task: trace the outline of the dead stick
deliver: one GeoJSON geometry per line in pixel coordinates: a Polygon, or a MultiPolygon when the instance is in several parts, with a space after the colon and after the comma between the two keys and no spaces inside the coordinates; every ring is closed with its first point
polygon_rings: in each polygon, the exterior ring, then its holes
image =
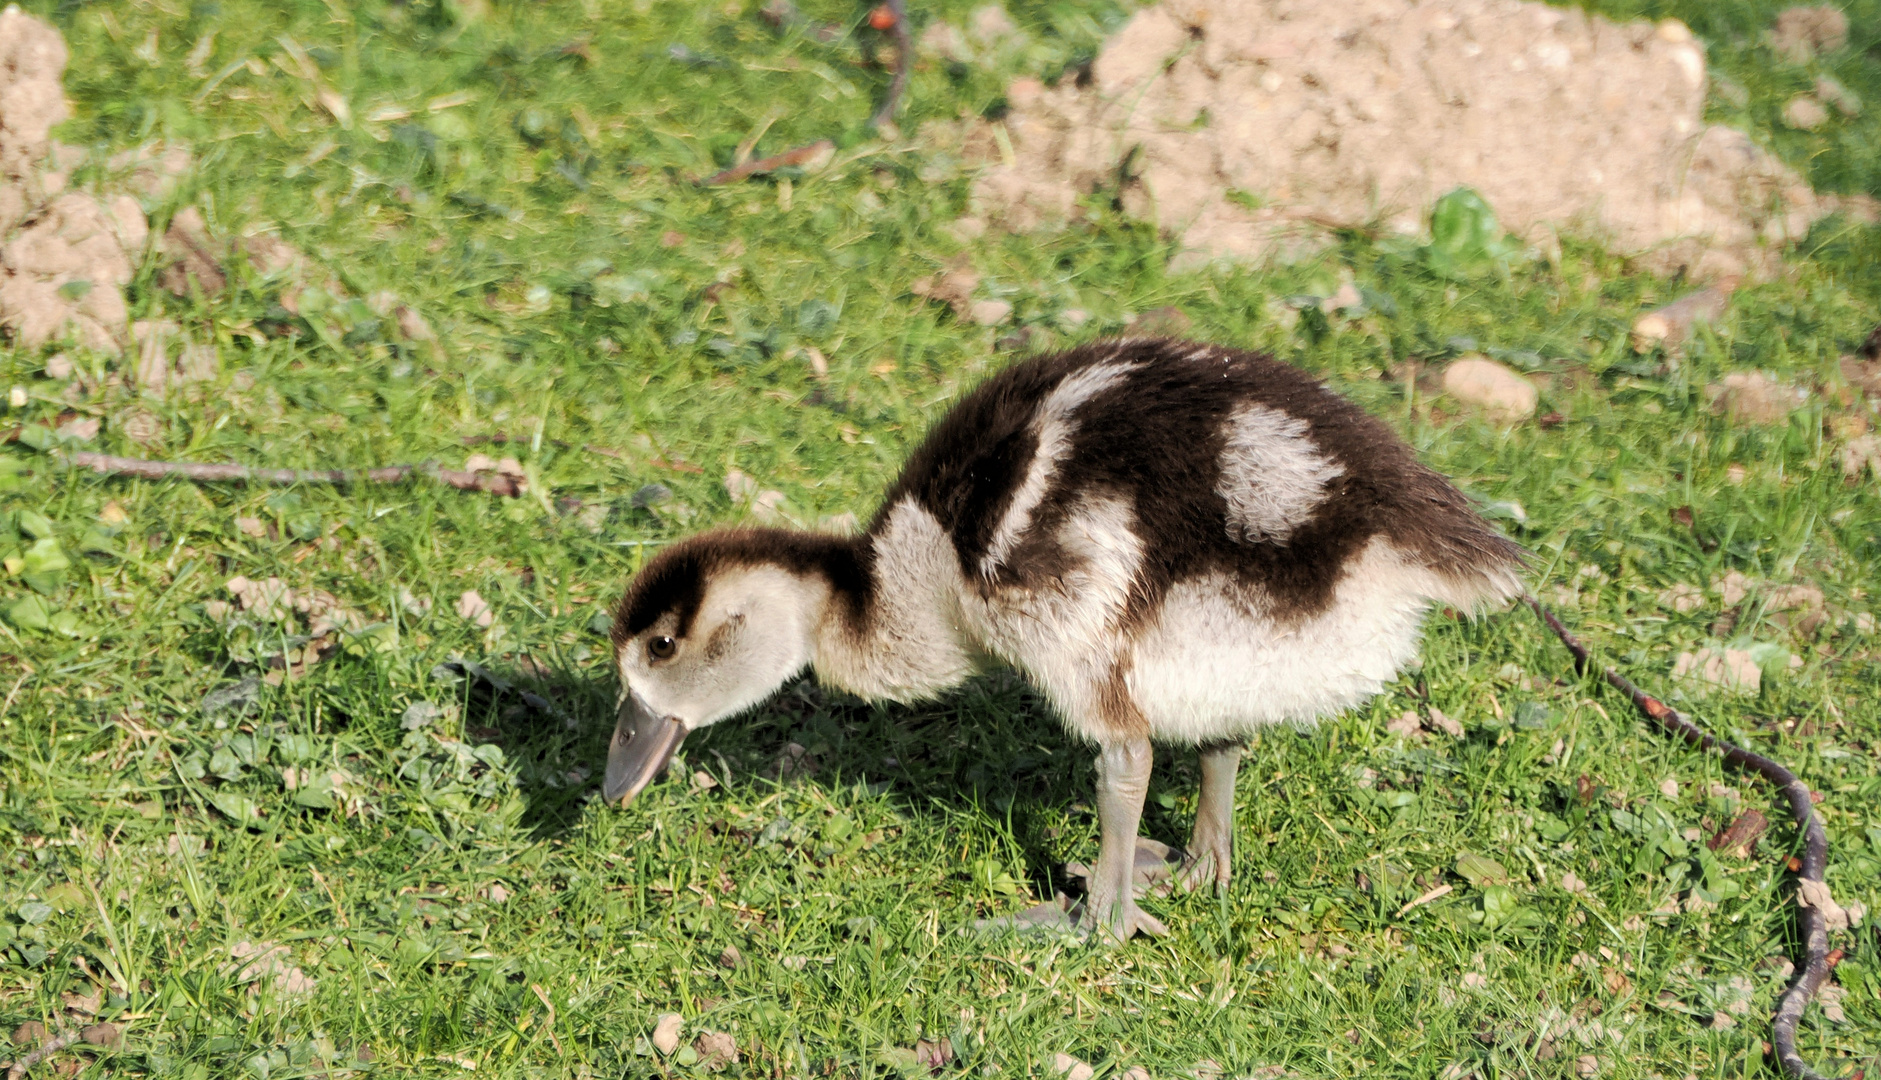
{"type": "Polygon", "coordinates": [[[58,455],[69,465],[88,468],[100,474],[152,479],[178,478],[198,482],[249,482],[267,484],[293,484],[298,483],[347,485],[361,482],[380,483],[400,483],[419,478],[432,479],[459,490],[480,491],[510,497],[520,496],[526,488],[524,479],[498,473],[478,473],[440,468],[432,465],[400,465],[364,470],[305,470],[261,468],[237,464],[151,461],[83,451],[58,455]]]}
{"type": "Polygon", "coordinates": [[[889,89],[883,101],[869,121],[869,127],[875,129],[892,120],[909,78],[912,66],[914,49],[912,38],[907,25],[906,0],[886,0],[894,21],[892,27],[897,47],[897,66],[889,89]]]}
{"type": "Polygon", "coordinates": [[[767,173],[786,167],[805,164],[820,155],[834,150],[834,143],[828,139],[820,139],[812,143],[778,154],[755,160],[724,170],[709,177],[700,182],[703,186],[711,186],[739,181],[755,174],[767,173]]]}
{"type": "MultiPolygon", "coordinates": [[[[1814,814],[1811,790],[1787,768],[1770,759],[1704,732],[1679,712],[1646,693],[1610,666],[1600,672],[1605,681],[1626,695],[1640,711],[1666,731],[1703,748],[1719,752],[1727,761],[1758,773],[1778,789],[1789,802],[1792,819],[1804,836],[1804,852],[1797,872],[1803,881],[1821,885],[1826,864],[1827,838],[1819,816],[1814,814]]],[[[1830,973],[1825,915],[1818,907],[1799,903],[1799,923],[1805,947],[1804,963],[1779,1000],[1772,1024],[1773,1050],[1785,1073],[1799,1080],[1826,1080],[1803,1061],[1796,1048],[1796,1027],[1804,1010],[1830,973]]],[[[1574,655],[1576,672],[1585,674],[1592,664],[1589,651],[1552,612],[1530,594],[1524,600],[1574,655]]]]}
{"type": "Polygon", "coordinates": [[[82,1040],[79,1031],[67,1028],[12,1064],[7,1073],[7,1080],[19,1080],[34,1066],[82,1040]]]}
{"type": "MultiPolygon", "coordinates": [[[[873,131],[892,121],[911,75],[914,50],[912,38],[907,27],[906,0],[886,0],[893,19],[892,30],[897,48],[897,65],[888,90],[881,103],[868,121],[867,127],[873,131]]],[[[782,168],[806,164],[822,154],[835,151],[835,143],[829,139],[820,139],[806,145],[720,171],[700,181],[701,186],[713,186],[736,182],[757,174],[769,173],[782,168]]]]}

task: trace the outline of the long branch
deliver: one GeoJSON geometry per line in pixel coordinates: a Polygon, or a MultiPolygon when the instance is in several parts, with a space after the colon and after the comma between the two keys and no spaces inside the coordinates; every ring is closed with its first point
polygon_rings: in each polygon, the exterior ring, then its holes
{"type": "Polygon", "coordinates": [[[237,464],[153,461],[82,451],[58,454],[67,465],[92,469],[96,473],[150,479],[180,478],[196,482],[238,482],[284,485],[301,483],[343,486],[360,483],[402,483],[417,479],[432,480],[460,490],[477,491],[510,497],[520,496],[527,489],[524,478],[493,472],[473,472],[441,468],[431,464],[393,466],[361,470],[306,470],[263,468],[237,464]]]}
{"type": "MultiPolygon", "coordinates": [[[[1789,802],[1792,819],[1804,837],[1804,849],[1797,875],[1802,881],[1822,887],[1827,854],[1827,838],[1819,816],[1814,814],[1812,792],[1792,771],[1775,761],[1703,731],[1676,710],[1649,695],[1610,666],[1600,672],[1605,681],[1626,695],[1640,711],[1664,730],[1704,749],[1719,752],[1727,761],[1758,773],[1776,787],[1789,802]]],[[[1780,999],[1772,1022],[1772,1049],[1785,1072],[1798,1080],[1827,1080],[1804,1062],[1796,1048],[1796,1027],[1807,1004],[1812,1000],[1834,966],[1829,955],[1825,912],[1811,903],[1799,903],[1799,922],[1804,944],[1804,963],[1780,999]]],[[[1592,664],[1589,651],[1554,613],[1529,594],[1524,600],[1574,655],[1576,672],[1584,674],[1592,664]]]]}

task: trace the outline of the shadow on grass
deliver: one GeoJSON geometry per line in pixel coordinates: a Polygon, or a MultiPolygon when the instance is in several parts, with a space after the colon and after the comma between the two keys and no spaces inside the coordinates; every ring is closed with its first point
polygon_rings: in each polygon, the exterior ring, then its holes
{"type": "MultiPolygon", "coordinates": [[[[964,814],[982,817],[993,830],[1008,835],[1022,862],[1019,872],[1045,897],[1068,885],[1062,866],[1070,842],[1064,834],[1095,833],[1093,750],[1069,734],[1042,699],[1015,674],[1001,671],[982,676],[937,701],[910,705],[864,703],[803,678],[748,717],[718,725],[690,738],[686,747],[694,766],[738,780],[815,783],[831,790],[859,784],[892,800],[910,820],[938,829],[964,814]]],[[[1194,785],[1193,753],[1161,752],[1151,796],[1194,785]]],[[[1142,833],[1173,843],[1186,839],[1187,824],[1153,800],[1146,808],[1142,833]]],[[[966,862],[999,852],[967,851],[966,862]]],[[[1095,849],[1071,857],[1092,859],[1095,849]]]]}
{"type": "MultiPolygon", "coordinates": [[[[994,829],[1007,833],[1022,856],[1024,876],[1046,896],[1068,884],[1063,872],[1067,824],[1080,821],[1094,834],[1092,750],[1069,734],[1038,695],[1012,672],[995,672],[980,677],[937,701],[912,705],[866,703],[800,678],[753,711],[689,736],[673,769],[644,798],[701,770],[720,783],[812,783],[830,791],[858,784],[894,800],[910,819],[938,829],[962,813],[982,815],[994,829]]],[[[535,839],[553,839],[575,826],[598,789],[615,715],[613,683],[579,671],[550,669],[529,663],[467,672],[466,739],[499,745],[524,777],[522,828],[535,839]]],[[[1194,751],[1160,749],[1141,833],[1177,846],[1187,840],[1188,816],[1173,811],[1174,796],[1192,790],[1197,780],[1194,751]]],[[[969,861],[993,852],[968,852],[969,861]]]]}

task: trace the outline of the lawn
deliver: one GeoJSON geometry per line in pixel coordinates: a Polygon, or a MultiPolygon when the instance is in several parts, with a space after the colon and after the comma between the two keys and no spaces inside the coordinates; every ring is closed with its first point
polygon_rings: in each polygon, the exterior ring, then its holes
{"type": "MultiPolygon", "coordinates": [[[[1797,251],[1785,281],[1748,286],[1674,358],[1630,347],[1633,318],[1688,291],[1580,242],[1474,275],[1436,276],[1413,246],[1348,235],[1301,264],[1170,274],[1168,245],[1095,199],[1087,224],[1044,236],[956,236],[970,176],[920,137],[921,122],[998,110],[1007,78],[1073,69],[1127,13],[1111,3],[1014,3],[1027,42],[988,65],[922,65],[892,140],[862,126],[887,83],[861,8],[819,0],[779,30],[750,3],[27,0],[71,46],[65,140],[93,151],[81,183],[112,153],[159,139],[189,148],[197,164],[155,213],[191,205],[229,234],[271,227],[334,280],[284,297],[279,282],[241,270],[224,296],[176,298],[147,269],[129,291],[135,318],[175,318],[222,354],[217,380],[143,400],[79,355],[79,389],[44,375],[46,356],[0,345],[15,441],[0,449],[0,765],[0,1025],[117,1023],[120,1045],[71,1049],[43,1067],[154,1077],[877,1075],[1047,1075],[1057,1054],[1158,1077],[1762,1076],[1777,957],[1795,954],[1789,829],[1769,789],[1653,732],[1520,610],[1432,623],[1420,667],[1364,711],[1257,741],[1240,775],[1237,878],[1229,892],[1148,900],[1174,934],[1117,948],[966,930],[1048,896],[1097,846],[1090,759],[1019,681],[995,673],[930,706],[870,707],[806,683],[688,743],[671,773],[623,811],[595,799],[614,709],[606,634],[609,605],[653,546],[754,512],[736,470],[792,521],[869,515],[904,454],[950,398],[1023,351],[1120,332],[1143,315],[1303,364],[1395,426],[1536,555],[1533,584],[1603,657],[1718,730],[1789,763],[1824,799],[1834,894],[1881,911],[1880,476],[1845,477],[1840,447],[1873,413],[1838,366],[1881,318],[1881,228],[1827,219],[1797,251]],[[57,466],[43,428],[68,409],[105,422],[92,448],[145,457],[322,469],[513,456],[527,482],[516,499],[431,485],[279,488],[106,478],[57,466]],[[1431,394],[1414,370],[1475,350],[1528,370],[1544,385],[1539,420],[1496,428],[1431,394]],[[1705,388],[1749,368],[1809,391],[1783,423],[1738,424],[1712,410],[1705,388]],[[1014,311],[1005,326],[975,327],[913,289],[960,258],[1014,311]],[[1762,667],[1755,694],[1676,688],[1674,663],[1706,647],[1747,650],[1762,667]],[[695,178],[827,135],[839,144],[829,165],[705,188],[695,178]],[[1713,854],[1702,842],[1749,807],[1777,822],[1750,855],[1713,854]],[[1394,718],[1436,706],[1463,734],[1392,731],[1394,718]],[[1319,304],[1348,275],[1367,302],[1347,317],[1319,304]],[[675,1054],[653,1045],[658,1015],[684,1018],[675,1054]],[[401,305],[427,320],[436,345],[399,330],[401,305]],[[1821,604],[1781,611],[1793,584],[1820,589],[1821,604]]],[[[1760,38],[1780,4],[1610,1],[1592,9],[1690,20],[1731,90],[1712,105],[1831,190],[1881,195],[1881,3],[1851,3],[1851,47],[1811,67],[1781,61],[1760,38]],[[1781,127],[1781,105],[1829,71],[1870,106],[1813,134],[1781,127]]],[[[1834,1009],[1812,1006],[1801,1027],[1804,1056],[1835,1073],[1881,1057],[1881,951],[1871,925],[1843,936],[1834,1009]]],[[[1179,844],[1194,810],[1194,757],[1161,755],[1143,831],[1179,844]]],[[[964,21],[972,5],[951,0],[913,15],[964,21]]]]}

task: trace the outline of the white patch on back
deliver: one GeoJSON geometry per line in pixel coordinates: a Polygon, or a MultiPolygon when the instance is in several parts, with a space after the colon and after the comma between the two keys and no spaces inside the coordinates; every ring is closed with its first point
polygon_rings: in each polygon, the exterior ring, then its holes
{"type": "Polygon", "coordinates": [[[1305,420],[1264,405],[1248,403],[1235,408],[1223,426],[1224,446],[1218,462],[1219,474],[1216,490],[1227,503],[1227,531],[1231,539],[1244,543],[1269,542],[1283,544],[1323,500],[1327,483],[1345,473],[1343,466],[1325,456],[1309,436],[1309,424],[1305,420]]]}
{"type": "Polygon", "coordinates": [[[1139,367],[1140,363],[1104,363],[1091,365],[1063,378],[1041,404],[1031,424],[1037,448],[1024,478],[995,529],[978,570],[989,579],[1029,528],[1033,513],[1044,498],[1060,462],[1069,451],[1077,427],[1073,413],[1086,402],[1115,385],[1139,367]]]}
{"type": "Polygon", "coordinates": [[[1179,583],[1168,592],[1155,623],[1137,642],[1126,683],[1154,738],[1193,743],[1237,737],[1269,724],[1308,721],[1358,705],[1375,694],[1416,655],[1422,618],[1429,602],[1453,591],[1456,584],[1405,558],[1383,538],[1375,538],[1343,571],[1329,606],[1317,616],[1297,621],[1277,621],[1262,610],[1261,598],[1223,575],[1179,583]]]}
{"type": "Polygon", "coordinates": [[[1020,669],[1041,689],[1072,728],[1095,740],[1107,729],[1096,696],[1108,682],[1112,667],[1128,644],[1120,628],[1121,618],[1144,555],[1131,504],[1120,498],[1087,496],[1074,507],[1054,536],[1073,564],[1050,589],[1006,588],[984,596],[975,591],[964,593],[961,606],[967,626],[992,654],[1020,669]]]}
{"type": "Polygon", "coordinates": [[[911,498],[894,505],[885,527],[874,539],[876,586],[870,624],[861,638],[855,638],[840,616],[833,614],[818,631],[814,668],[819,679],[867,698],[906,701],[928,697],[960,683],[979,668],[978,655],[960,629],[959,598],[965,585],[952,544],[939,522],[911,498]]]}

